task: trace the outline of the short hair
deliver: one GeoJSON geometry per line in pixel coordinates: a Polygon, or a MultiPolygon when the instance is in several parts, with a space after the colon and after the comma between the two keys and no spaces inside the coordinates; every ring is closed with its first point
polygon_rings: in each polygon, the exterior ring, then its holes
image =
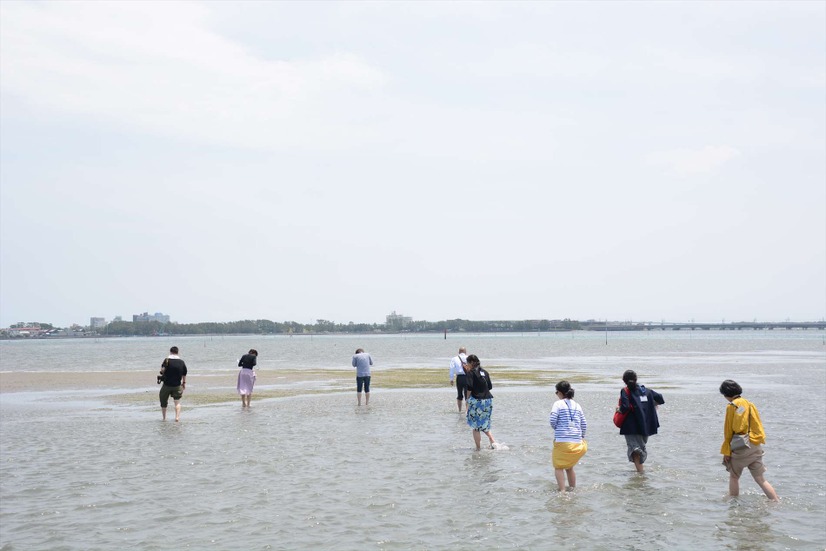
{"type": "Polygon", "coordinates": [[[357,348],[359,349],[356,349],[355,354],[363,353],[365,351],[361,348],[357,348]]]}
{"type": "Polygon", "coordinates": [[[257,356],[258,354],[257,350],[253,349],[250,349],[248,353],[249,354],[257,356]]]}
{"type": "Polygon", "coordinates": [[[467,351],[465,347],[463,346],[459,348],[459,353],[466,353],[467,351]]]}
{"type": "Polygon", "coordinates": [[[726,397],[731,397],[731,398],[739,396],[742,394],[742,389],[740,385],[733,380],[725,380],[721,385],[719,390],[722,395],[726,397]]]}
{"type": "Polygon", "coordinates": [[[179,350],[177,346],[172,346],[170,349],[170,353],[173,354],[178,354],[179,350]]]}
{"type": "Polygon", "coordinates": [[[556,384],[555,388],[557,392],[559,392],[565,396],[566,398],[571,399],[574,397],[575,391],[571,386],[569,382],[564,379],[556,384]]]}
{"type": "Polygon", "coordinates": [[[480,360],[479,359],[475,354],[472,354],[468,356],[466,360],[468,364],[474,365],[478,365],[480,364],[480,360]]]}
{"type": "Polygon", "coordinates": [[[636,382],[637,380],[637,375],[635,371],[631,370],[626,370],[623,375],[622,377],[623,383],[624,381],[627,385],[629,382],[636,382]]]}

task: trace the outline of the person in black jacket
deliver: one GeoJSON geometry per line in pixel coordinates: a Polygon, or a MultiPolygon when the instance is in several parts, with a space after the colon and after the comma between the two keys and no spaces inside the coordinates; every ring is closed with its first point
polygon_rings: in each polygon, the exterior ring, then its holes
{"type": "Polygon", "coordinates": [[[481,368],[480,361],[476,355],[472,354],[467,357],[466,362],[468,367],[467,378],[467,384],[470,394],[467,405],[467,423],[471,428],[477,451],[481,449],[481,432],[485,433],[489,440],[491,448],[495,448],[496,443],[493,435],[490,430],[493,405],[493,397],[490,391],[492,384],[490,377],[486,370],[481,368]]]}
{"type": "Polygon", "coordinates": [[[629,412],[620,429],[620,434],[625,436],[627,447],[627,456],[629,461],[633,462],[638,473],[642,473],[644,469],[643,465],[647,458],[646,444],[649,436],[657,434],[659,425],[656,406],[664,404],[664,399],[662,395],[637,383],[637,374],[632,370],[626,370],[623,375],[623,380],[626,385],[620,392],[620,399],[618,409],[620,413],[629,412]]]}
{"type": "Polygon", "coordinates": [[[181,405],[180,401],[184,392],[186,383],[187,368],[185,363],[178,355],[178,347],[174,346],[170,348],[170,355],[163,360],[160,373],[163,383],[159,392],[160,403],[162,411],[163,420],[166,420],[168,401],[170,395],[174,401],[176,417],[175,421],[180,422],[181,405]]]}

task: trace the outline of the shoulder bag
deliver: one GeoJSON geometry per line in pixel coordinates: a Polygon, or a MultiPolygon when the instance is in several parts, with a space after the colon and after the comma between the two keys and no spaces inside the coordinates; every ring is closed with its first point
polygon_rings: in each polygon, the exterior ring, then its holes
{"type": "Polygon", "coordinates": [[[730,442],[730,448],[732,452],[747,449],[751,447],[750,442],[750,420],[751,404],[749,404],[749,414],[747,422],[747,430],[745,434],[733,434],[732,438],[730,442]]]}
{"type": "Polygon", "coordinates": [[[168,362],[169,358],[166,358],[162,363],[162,367],[159,373],[156,378],[157,384],[162,384],[163,382],[164,375],[165,371],[168,366],[168,362]]]}
{"type": "Polygon", "coordinates": [[[621,403],[621,399],[618,400],[618,405],[616,410],[613,416],[613,422],[616,427],[621,428],[625,420],[629,414],[633,409],[633,404],[631,400],[630,392],[626,386],[624,389],[629,398],[629,404],[630,406],[628,411],[624,413],[619,412],[619,407],[621,403]]]}

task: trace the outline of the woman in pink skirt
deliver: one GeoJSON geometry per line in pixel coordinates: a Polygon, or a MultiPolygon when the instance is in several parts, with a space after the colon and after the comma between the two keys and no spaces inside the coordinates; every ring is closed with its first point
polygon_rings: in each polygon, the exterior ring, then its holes
{"type": "Polygon", "coordinates": [[[238,364],[241,368],[238,375],[237,384],[237,389],[242,401],[242,407],[249,407],[256,376],[253,368],[257,362],[257,358],[258,352],[252,348],[249,352],[241,357],[238,364]]]}

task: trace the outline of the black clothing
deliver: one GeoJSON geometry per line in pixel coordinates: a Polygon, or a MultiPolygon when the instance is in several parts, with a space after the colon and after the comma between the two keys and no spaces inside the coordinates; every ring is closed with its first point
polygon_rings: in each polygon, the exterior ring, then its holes
{"type": "Polygon", "coordinates": [[[480,367],[478,367],[467,372],[467,385],[473,398],[482,400],[483,399],[489,399],[493,397],[489,390],[492,389],[492,383],[488,374],[485,370],[480,367]]]}
{"type": "Polygon", "coordinates": [[[461,400],[465,399],[465,390],[469,390],[467,384],[467,376],[464,374],[460,375],[456,375],[456,383],[455,381],[457,392],[457,400],[461,400]]]}
{"type": "Polygon", "coordinates": [[[162,363],[163,381],[166,386],[175,387],[181,386],[182,381],[182,377],[187,375],[187,368],[185,362],[179,358],[166,358],[162,363]]]}
{"type": "Polygon", "coordinates": [[[244,354],[239,361],[238,366],[247,369],[252,369],[257,363],[257,359],[256,355],[252,354],[244,354]]]}
{"type": "Polygon", "coordinates": [[[648,436],[657,434],[659,425],[656,405],[664,405],[664,399],[661,394],[651,389],[646,389],[645,385],[638,385],[629,395],[624,389],[620,391],[620,403],[619,408],[622,413],[632,410],[626,418],[620,430],[620,435],[639,435],[648,436]]]}

